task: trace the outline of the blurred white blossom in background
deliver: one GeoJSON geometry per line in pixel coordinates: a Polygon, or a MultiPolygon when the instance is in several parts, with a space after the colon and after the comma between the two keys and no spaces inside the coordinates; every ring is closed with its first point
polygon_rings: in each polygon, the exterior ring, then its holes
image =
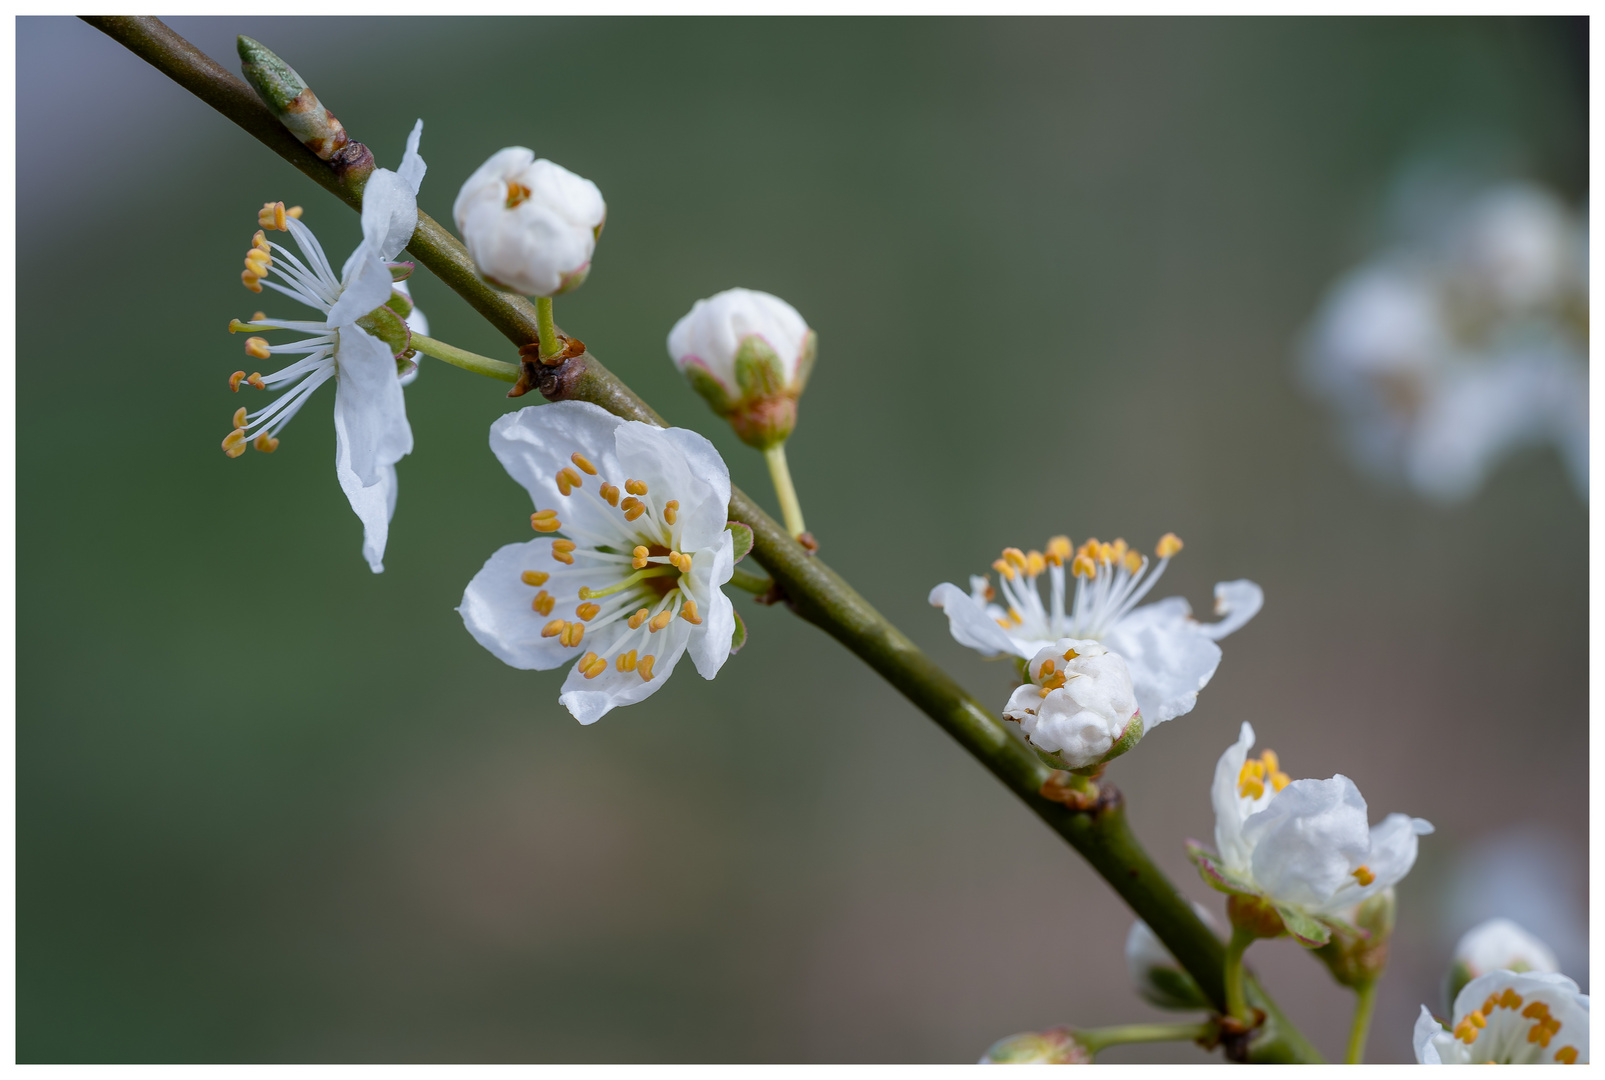
{"type": "Polygon", "coordinates": [[[1587,493],[1587,216],[1536,184],[1516,180],[1470,187],[1463,176],[1418,172],[1402,178],[1391,195],[1386,235],[1375,255],[1340,278],[1328,292],[1304,339],[1299,371],[1308,389],[1335,409],[1350,456],[1365,472],[1445,503],[1470,498],[1501,459],[1523,446],[1555,445],[1584,499],[1587,493]]]}

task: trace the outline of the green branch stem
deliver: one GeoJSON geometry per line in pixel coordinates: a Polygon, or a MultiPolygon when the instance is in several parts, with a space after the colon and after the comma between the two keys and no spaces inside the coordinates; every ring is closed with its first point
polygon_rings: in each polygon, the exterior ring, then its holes
{"type": "MultiPolygon", "coordinates": [[[[754,530],[753,558],[767,570],[796,613],[837,639],[924,712],[1089,862],[1159,938],[1219,1009],[1226,1006],[1225,949],[1132,835],[1118,792],[1105,783],[1103,800],[1091,810],[1075,810],[1042,796],[1051,773],[1030,748],[825,564],[802,547],[790,532],[734,487],[728,514],[754,530]]],[[[292,137],[248,86],[154,17],[94,16],[86,20],[173,79],[355,209],[359,209],[365,172],[328,166],[292,137]]],[[[538,311],[524,297],[497,291],[480,279],[463,245],[423,211],[407,250],[518,347],[539,341],[538,311]]],[[[537,373],[539,389],[549,400],[587,400],[621,417],[667,426],[661,417],[588,352],[537,373]]],[[[1268,1017],[1249,1048],[1250,1061],[1319,1062],[1319,1055],[1251,979],[1245,990],[1268,1017]]]]}
{"type": "Polygon", "coordinates": [[[1073,1030],[1075,1040],[1094,1055],[1106,1048],[1113,1046],[1177,1041],[1208,1042],[1217,1035],[1217,1026],[1212,1022],[1193,1023],[1156,1023],[1123,1025],[1073,1030]]]}
{"type": "Polygon", "coordinates": [[[786,527],[794,538],[807,532],[799,502],[790,474],[785,452],[785,444],[781,442],[763,451],[782,512],[786,527]]]}
{"type": "Polygon", "coordinates": [[[415,332],[411,336],[411,345],[420,352],[467,371],[509,383],[517,382],[521,365],[500,361],[464,350],[415,332]]]}
{"type": "Polygon", "coordinates": [[[1358,1064],[1363,1062],[1364,1053],[1375,1003],[1376,980],[1372,979],[1362,983],[1356,987],[1356,1004],[1345,1056],[1345,1064],[1358,1064]]]}

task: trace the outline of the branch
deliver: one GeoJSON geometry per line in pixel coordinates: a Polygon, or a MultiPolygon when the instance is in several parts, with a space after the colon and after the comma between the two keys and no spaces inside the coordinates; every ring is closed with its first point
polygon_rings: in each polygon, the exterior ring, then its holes
{"type": "MultiPolygon", "coordinates": [[[[733,487],[729,515],[753,528],[753,558],[769,572],[795,612],[836,638],[928,715],[1087,860],[1151,928],[1219,1009],[1224,1007],[1224,948],[1139,844],[1129,828],[1119,794],[1106,783],[1098,807],[1076,811],[1039,794],[1051,772],[1030,749],[846,583],[741,491],[733,487]]],[[[173,79],[355,209],[360,210],[363,175],[327,165],[296,140],[248,86],[154,17],[85,17],[87,21],[173,79]]],[[[537,309],[523,297],[490,289],[478,276],[464,246],[424,212],[407,250],[518,347],[538,341],[537,309]]],[[[549,399],[590,401],[621,417],[667,426],[660,416],[587,351],[552,368],[531,363],[539,390],[549,399]]],[[[1270,1018],[1253,1042],[1251,1058],[1258,1061],[1320,1061],[1320,1057],[1256,986],[1250,986],[1256,1003],[1270,1018]]]]}

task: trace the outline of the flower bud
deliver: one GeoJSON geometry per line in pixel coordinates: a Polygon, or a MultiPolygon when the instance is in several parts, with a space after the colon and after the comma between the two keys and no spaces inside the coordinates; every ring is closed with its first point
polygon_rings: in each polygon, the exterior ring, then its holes
{"type": "Polygon", "coordinates": [[[285,127],[322,160],[329,162],[350,140],[339,120],[323,106],[305,81],[283,60],[260,43],[248,37],[238,36],[237,45],[244,76],[285,127]]]}
{"type": "MultiPolygon", "coordinates": [[[[1130,977],[1139,997],[1160,1008],[1178,1010],[1209,1010],[1214,1007],[1190,975],[1173,956],[1145,922],[1138,920],[1131,927],[1125,944],[1125,956],[1130,977]]],[[[1191,905],[1203,922],[1218,934],[1218,923],[1206,908],[1195,902],[1191,905]]]]}
{"type": "Polygon", "coordinates": [[[1031,681],[1015,689],[1003,711],[1005,718],[1018,721],[1029,742],[1057,767],[1073,771],[1095,768],[1129,750],[1143,736],[1143,725],[1125,660],[1095,641],[1065,638],[1039,651],[1026,665],[1031,681]]]}
{"type": "Polygon", "coordinates": [[[696,302],[690,312],[676,323],[668,337],[668,350],[677,367],[716,413],[726,418],[743,441],[761,450],[784,442],[795,426],[797,398],[805,387],[815,358],[817,337],[793,306],[765,292],[736,288],[696,302]]]}
{"type": "Polygon", "coordinates": [[[1038,1032],[1025,1032],[1002,1039],[990,1047],[979,1063],[984,1064],[1090,1064],[1093,1060],[1091,1052],[1077,1040],[1070,1028],[1061,1026],[1038,1032]]]}
{"type": "Polygon", "coordinates": [[[1389,940],[1394,927],[1396,907],[1395,890],[1390,886],[1342,913],[1330,923],[1331,936],[1327,943],[1312,951],[1326,965],[1336,981],[1347,987],[1355,988],[1372,982],[1381,975],[1387,963],[1389,940]]]}
{"type": "Polygon", "coordinates": [[[585,281],[607,212],[597,185],[522,147],[508,147],[491,156],[462,186],[452,211],[461,236],[480,273],[491,284],[531,296],[550,297],[567,292],[585,281]]]}
{"type": "Polygon", "coordinates": [[[1557,957],[1548,945],[1511,920],[1503,918],[1494,918],[1482,922],[1462,936],[1455,948],[1447,978],[1446,997],[1451,1006],[1462,988],[1473,979],[1494,971],[1559,973],[1557,957]]]}

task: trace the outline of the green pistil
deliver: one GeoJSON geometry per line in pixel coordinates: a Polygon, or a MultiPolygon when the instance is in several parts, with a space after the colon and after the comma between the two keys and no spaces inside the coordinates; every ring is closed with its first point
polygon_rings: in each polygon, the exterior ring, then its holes
{"type": "Polygon", "coordinates": [[[594,590],[583,586],[578,593],[578,597],[583,600],[595,600],[624,591],[644,579],[681,573],[671,566],[654,566],[636,572],[610,587],[600,590],[594,590]]]}

